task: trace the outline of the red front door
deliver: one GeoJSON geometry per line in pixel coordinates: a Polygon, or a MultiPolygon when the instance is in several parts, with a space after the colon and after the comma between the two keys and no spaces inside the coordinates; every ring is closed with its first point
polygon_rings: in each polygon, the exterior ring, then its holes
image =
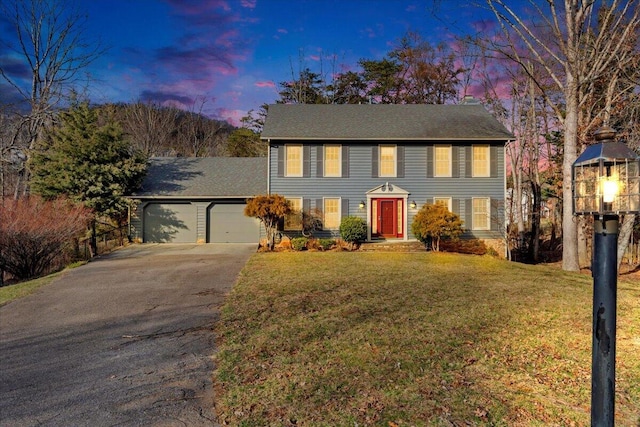
{"type": "Polygon", "coordinates": [[[403,237],[403,199],[374,199],[372,202],[374,206],[372,213],[375,217],[371,219],[376,223],[372,234],[380,237],[389,238],[396,238],[403,237]]]}
{"type": "Polygon", "coordinates": [[[386,237],[395,237],[395,223],[394,219],[395,215],[394,201],[390,200],[381,200],[380,203],[380,220],[379,231],[381,236],[386,237]]]}

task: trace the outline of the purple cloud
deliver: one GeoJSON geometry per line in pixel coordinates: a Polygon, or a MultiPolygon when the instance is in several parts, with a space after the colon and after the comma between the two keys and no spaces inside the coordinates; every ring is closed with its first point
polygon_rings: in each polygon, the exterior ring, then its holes
{"type": "Polygon", "coordinates": [[[183,96],[172,93],[157,91],[143,90],[140,95],[140,101],[154,103],[165,106],[174,106],[183,107],[193,105],[196,99],[187,96],[183,96]]]}
{"type": "Polygon", "coordinates": [[[0,69],[2,69],[5,74],[11,78],[22,79],[29,79],[32,77],[32,73],[24,59],[19,59],[8,56],[0,56],[0,69]]]}
{"type": "MultiPolygon", "coordinates": [[[[154,49],[130,48],[123,50],[128,66],[126,75],[122,76],[123,80],[137,86],[141,99],[184,108],[192,108],[194,102],[199,96],[214,100],[211,95],[222,82],[238,73],[238,62],[246,59],[250,41],[242,37],[237,26],[246,22],[241,19],[237,4],[221,0],[205,0],[194,2],[185,2],[181,0],[164,0],[170,9],[171,16],[181,30],[171,43],[154,49]]],[[[255,0],[244,0],[241,7],[250,9],[255,7],[255,0]]]]}

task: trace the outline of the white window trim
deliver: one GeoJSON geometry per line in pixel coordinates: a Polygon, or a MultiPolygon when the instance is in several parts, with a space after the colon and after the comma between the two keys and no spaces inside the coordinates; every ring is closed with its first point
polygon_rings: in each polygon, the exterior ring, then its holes
{"type": "Polygon", "coordinates": [[[488,197],[479,197],[475,198],[472,198],[472,204],[471,208],[472,216],[472,230],[487,231],[491,230],[491,199],[488,197]],[[480,227],[475,224],[475,220],[476,214],[474,208],[474,204],[475,200],[482,200],[486,201],[486,206],[487,212],[486,214],[487,218],[486,223],[487,221],[487,227],[480,227]]]}
{"type": "Polygon", "coordinates": [[[452,177],[453,166],[452,164],[453,158],[452,160],[453,151],[451,145],[439,144],[434,145],[433,162],[434,162],[433,167],[433,177],[452,177]],[[448,174],[438,174],[437,169],[437,163],[436,148],[448,148],[448,153],[449,151],[448,158],[449,162],[448,169],[448,174]]]}
{"type": "Polygon", "coordinates": [[[284,177],[303,177],[304,158],[304,150],[302,144],[285,144],[285,160],[284,158],[285,166],[285,170],[284,177]],[[300,172],[296,174],[289,173],[289,167],[288,148],[299,147],[300,149],[300,163],[299,168],[300,172]]]}
{"type": "Polygon", "coordinates": [[[331,178],[337,177],[338,178],[342,177],[342,145],[338,144],[325,144],[323,150],[323,176],[331,178]],[[336,147],[338,150],[338,166],[337,170],[338,170],[337,174],[331,175],[327,173],[327,164],[326,151],[327,147],[336,147]]]}
{"type": "Polygon", "coordinates": [[[491,150],[489,144],[474,144],[472,146],[472,177],[491,177],[491,150]],[[486,147],[487,151],[486,170],[486,174],[477,174],[475,169],[476,163],[475,157],[473,151],[477,147],[486,147]]]}
{"type": "MultiPolygon", "coordinates": [[[[300,214],[302,213],[303,207],[303,198],[301,197],[286,197],[286,200],[292,201],[293,200],[297,200],[301,203],[299,205],[300,207],[300,214]]],[[[300,229],[296,228],[287,228],[286,217],[285,219],[284,226],[284,230],[287,231],[297,231],[300,229]]],[[[302,229],[302,227],[299,228],[302,229]]]]}
{"type": "Polygon", "coordinates": [[[450,212],[453,212],[452,207],[452,197],[441,196],[437,196],[433,198],[433,204],[435,205],[437,200],[442,200],[446,199],[447,201],[447,207],[450,212]]]}
{"type": "Polygon", "coordinates": [[[322,208],[323,220],[323,229],[326,230],[338,230],[339,228],[342,217],[342,208],[341,204],[342,202],[341,197],[323,197],[323,204],[322,208]],[[335,228],[330,228],[325,226],[324,224],[326,224],[325,218],[326,212],[325,205],[326,207],[326,200],[338,200],[337,213],[338,218],[337,225],[335,228]]]}
{"type": "Polygon", "coordinates": [[[391,178],[397,177],[397,161],[398,163],[397,154],[397,145],[387,144],[379,144],[378,165],[378,176],[381,177],[393,177],[391,178]],[[385,175],[382,171],[382,147],[388,147],[393,148],[394,161],[393,165],[394,169],[392,174],[385,175]]]}

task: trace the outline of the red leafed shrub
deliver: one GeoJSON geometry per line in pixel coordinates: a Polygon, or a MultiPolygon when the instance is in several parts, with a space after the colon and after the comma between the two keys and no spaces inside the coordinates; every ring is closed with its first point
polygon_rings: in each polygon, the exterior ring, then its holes
{"type": "Polygon", "coordinates": [[[86,232],[87,223],[91,216],[91,212],[83,205],[75,204],[65,199],[58,199],[51,201],[46,201],[38,197],[30,197],[17,200],[3,200],[0,205],[0,270],[7,272],[17,279],[26,279],[36,277],[60,267],[65,254],[64,248],[75,238],[86,232]]]}

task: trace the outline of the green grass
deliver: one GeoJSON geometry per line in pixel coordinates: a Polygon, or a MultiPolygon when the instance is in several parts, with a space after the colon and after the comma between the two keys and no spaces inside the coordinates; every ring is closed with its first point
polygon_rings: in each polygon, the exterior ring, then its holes
{"type": "MultiPolygon", "coordinates": [[[[43,277],[2,287],[0,287],[0,306],[17,299],[31,294],[41,287],[47,285],[60,275],[64,270],[43,277]]],[[[77,262],[69,266],[65,269],[73,268],[87,263],[83,261],[81,262],[77,262]]]]}
{"type": "MultiPolygon", "coordinates": [[[[216,362],[216,409],[222,423],[243,426],[364,426],[451,426],[474,425],[498,426],[589,425],[591,332],[591,276],[564,272],[552,267],[523,265],[486,257],[439,253],[302,253],[262,253],[252,256],[225,304],[217,331],[220,339],[216,362]]],[[[640,284],[620,278],[618,301],[617,426],[637,426],[640,421],[640,284]]]]}

